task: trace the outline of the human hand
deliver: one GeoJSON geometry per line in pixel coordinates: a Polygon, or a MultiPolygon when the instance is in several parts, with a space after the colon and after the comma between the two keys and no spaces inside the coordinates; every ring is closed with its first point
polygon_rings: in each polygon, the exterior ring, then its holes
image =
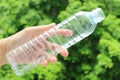
{"type": "MultiPolygon", "coordinates": [[[[37,36],[45,31],[50,29],[54,27],[55,26],[54,22],[53,24],[41,26],[31,27],[24,29],[21,31],[9,37],[8,40],[7,52],[8,52],[27,42],[31,40],[37,36]]],[[[45,48],[46,48],[54,51],[61,54],[61,55],[66,57],[67,55],[68,57],[68,51],[59,45],[54,43],[47,42],[47,41],[42,39],[41,37],[39,40],[40,43],[42,43],[38,45],[37,43],[36,46],[37,44],[39,47],[39,52],[43,53],[39,55],[37,55],[39,54],[31,54],[32,57],[28,56],[30,57],[27,59],[21,55],[24,55],[22,54],[16,55],[24,61],[22,63],[18,61],[19,64],[26,63],[28,63],[35,60],[37,58],[41,57],[40,55],[45,56],[46,56],[46,60],[44,60],[41,64],[44,66],[46,66],[48,62],[54,63],[58,60],[57,59],[54,55],[50,54],[45,51],[44,52],[45,48]],[[57,49],[57,48],[61,50],[59,52],[57,49]],[[43,45],[45,47],[40,46],[43,45]],[[50,47],[51,45],[51,49],[50,47]]],[[[72,36],[72,32],[71,30],[63,29],[57,29],[56,32],[57,35],[60,36],[72,36]]],[[[53,36],[55,35],[54,32],[51,32],[50,35],[53,36]]],[[[28,47],[31,47],[33,46],[30,46],[28,43],[28,47]]],[[[47,35],[47,37],[45,39],[49,37],[47,35]]],[[[26,54],[28,55],[27,52],[26,54]]]]}

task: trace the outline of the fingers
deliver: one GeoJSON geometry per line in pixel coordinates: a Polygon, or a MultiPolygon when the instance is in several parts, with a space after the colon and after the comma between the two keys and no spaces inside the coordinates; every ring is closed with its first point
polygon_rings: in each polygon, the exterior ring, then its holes
{"type": "Polygon", "coordinates": [[[57,58],[51,54],[48,54],[48,59],[47,57],[48,62],[55,63],[57,60],[57,58]]]}
{"type": "Polygon", "coordinates": [[[68,37],[73,35],[73,32],[71,30],[65,29],[56,29],[58,30],[51,29],[47,34],[47,31],[44,35],[43,34],[44,38],[48,38],[54,36],[68,36],[68,37]]]}
{"type": "Polygon", "coordinates": [[[68,36],[68,37],[73,35],[73,32],[71,30],[65,29],[57,29],[57,30],[50,33],[51,36],[53,36],[57,34],[59,36],[68,36]]]}
{"type": "Polygon", "coordinates": [[[48,62],[53,63],[55,63],[57,60],[57,58],[51,54],[49,53],[44,54],[47,56],[45,60],[45,58],[40,60],[43,60],[39,62],[41,63],[42,66],[47,66],[48,62]]]}
{"type": "Polygon", "coordinates": [[[47,60],[45,60],[40,64],[43,66],[47,66],[48,63],[47,60]]]}
{"type": "Polygon", "coordinates": [[[57,53],[61,53],[59,54],[65,57],[69,56],[68,55],[68,51],[61,46],[55,43],[53,43],[47,42],[46,47],[47,49],[55,51],[57,53]]]}

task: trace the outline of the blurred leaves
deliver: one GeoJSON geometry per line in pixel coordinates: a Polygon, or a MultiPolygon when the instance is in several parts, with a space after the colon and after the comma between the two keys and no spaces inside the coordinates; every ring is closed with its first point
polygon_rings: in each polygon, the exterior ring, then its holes
{"type": "Polygon", "coordinates": [[[61,61],[54,64],[50,64],[46,67],[43,67],[39,66],[25,75],[19,77],[14,75],[14,74],[8,65],[5,65],[0,68],[0,80],[52,80],[119,80],[120,72],[120,42],[120,8],[119,3],[120,5],[120,0],[54,0],[56,1],[50,0],[23,0],[25,1],[17,0],[0,0],[0,38],[8,37],[9,36],[21,30],[26,27],[38,25],[48,24],[52,22],[56,22],[57,23],[62,21],[75,13],[79,11],[90,11],[98,7],[102,8],[104,12],[106,17],[104,21],[102,23],[98,24],[93,34],[83,40],[75,45],[68,49],[69,51],[69,56],[65,58],[58,56],[58,61],[61,61]]]}
{"type": "Polygon", "coordinates": [[[106,67],[104,68],[112,68],[113,66],[113,64],[111,58],[103,54],[99,54],[101,55],[97,55],[99,56],[97,57],[99,62],[98,64],[104,66],[106,67]]]}

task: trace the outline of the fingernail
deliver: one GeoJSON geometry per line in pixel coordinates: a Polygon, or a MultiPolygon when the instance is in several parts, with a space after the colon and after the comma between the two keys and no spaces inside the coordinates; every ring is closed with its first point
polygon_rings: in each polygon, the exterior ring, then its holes
{"type": "Polygon", "coordinates": [[[68,55],[68,51],[64,51],[60,53],[62,54],[61,55],[65,57],[69,56],[68,55]]]}
{"type": "Polygon", "coordinates": [[[52,23],[48,25],[52,26],[55,26],[57,24],[54,23],[52,23]]]}
{"type": "Polygon", "coordinates": [[[55,63],[57,60],[57,58],[53,56],[52,56],[48,58],[48,61],[52,63],[55,63]]]}
{"type": "Polygon", "coordinates": [[[45,66],[43,67],[47,66],[47,61],[44,61],[42,64],[41,62],[42,66],[45,66]]]}
{"type": "Polygon", "coordinates": [[[55,63],[57,60],[57,58],[53,58],[55,59],[52,59],[51,63],[55,63]]]}

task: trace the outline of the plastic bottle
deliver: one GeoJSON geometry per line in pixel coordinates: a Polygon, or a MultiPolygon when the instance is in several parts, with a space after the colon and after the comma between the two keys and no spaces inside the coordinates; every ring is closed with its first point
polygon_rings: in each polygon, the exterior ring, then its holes
{"type": "MultiPolygon", "coordinates": [[[[6,58],[11,67],[14,71],[16,75],[21,75],[32,69],[38,65],[39,64],[46,59],[46,56],[41,53],[39,49],[40,47],[45,48],[45,46],[39,41],[44,41],[46,36],[48,36],[50,37],[46,40],[53,43],[56,43],[62,46],[62,47],[67,49],[68,48],[76,43],[80,41],[92,33],[93,33],[94,30],[97,24],[98,23],[102,21],[105,17],[103,11],[99,8],[97,8],[90,12],[88,12],[82,11],[78,12],[62,22],[57,25],[56,26],[56,27],[45,32],[36,37],[32,40],[26,43],[11,51],[6,55],[6,58]],[[69,29],[73,31],[73,36],[69,37],[57,36],[57,34],[54,35],[56,36],[50,36],[50,32],[57,33],[55,32],[58,28],[63,29],[69,29]],[[25,61],[29,61],[30,58],[32,60],[29,62],[24,63],[25,61]]],[[[46,49],[46,51],[54,55],[58,54],[54,52],[54,51],[46,49]]],[[[49,47],[51,47],[50,45],[49,47]]]]}

